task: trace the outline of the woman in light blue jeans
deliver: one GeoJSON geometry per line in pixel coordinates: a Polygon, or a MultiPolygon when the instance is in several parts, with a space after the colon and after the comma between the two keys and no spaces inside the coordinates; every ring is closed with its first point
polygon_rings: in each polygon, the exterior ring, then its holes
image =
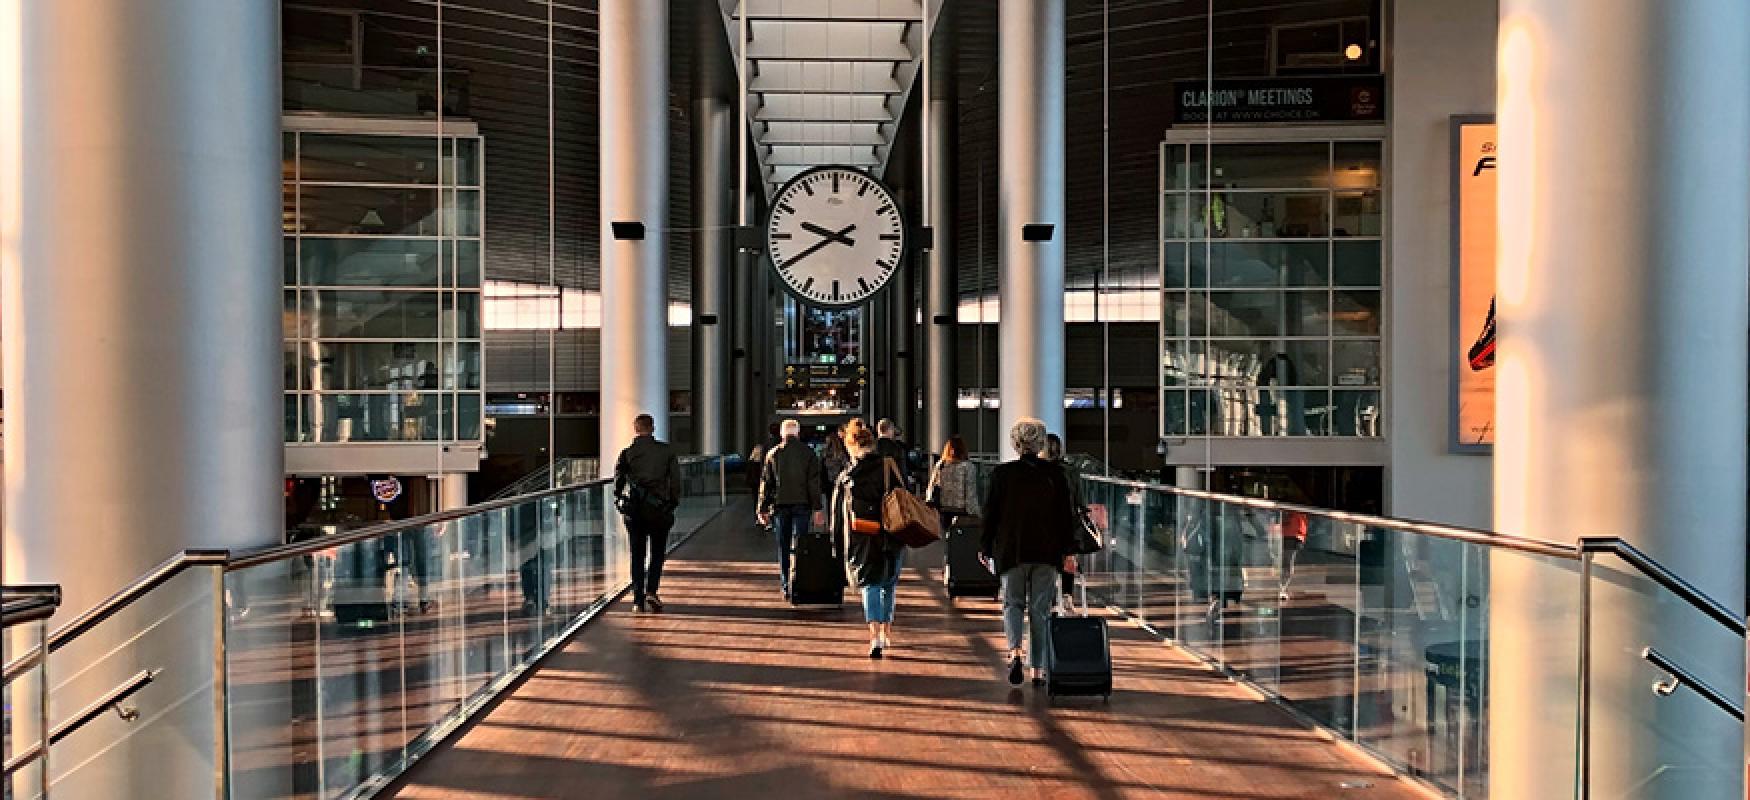
{"type": "Polygon", "coordinates": [[[843,437],[854,460],[839,478],[832,502],[835,536],[843,543],[847,570],[852,583],[860,589],[870,636],[869,658],[881,658],[888,647],[895,606],[896,590],[902,570],[904,545],[881,528],[881,510],[886,488],[886,468],[881,458],[874,453],[874,435],[859,419],[847,424],[843,437]]]}

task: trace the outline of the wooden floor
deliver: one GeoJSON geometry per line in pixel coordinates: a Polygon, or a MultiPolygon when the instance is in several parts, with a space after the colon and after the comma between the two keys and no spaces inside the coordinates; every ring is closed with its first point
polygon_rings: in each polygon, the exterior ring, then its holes
{"type": "Polygon", "coordinates": [[[426,757],[388,797],[435,800],[494,798],[993,797],[1397,798],[1423,795],[1120,619],[1111,621],[1117,690],[1109,705],[1098,698],[1049,701],[1039,689],[1010,687],[1003,679],[1001,626],[994,601],[946,599],[939,550],[913,551],[900,592],[893,649],[883,661],[869,660],[859,604],[851,592],[842,610],[793,610],[779,596],[769,537],[746,524],[746,508],[733,509],[695,537],[671,559],[663,590],[667,614],[634,616],[625,602],[589,625],[508,698],[452,743],[426,757]]]}

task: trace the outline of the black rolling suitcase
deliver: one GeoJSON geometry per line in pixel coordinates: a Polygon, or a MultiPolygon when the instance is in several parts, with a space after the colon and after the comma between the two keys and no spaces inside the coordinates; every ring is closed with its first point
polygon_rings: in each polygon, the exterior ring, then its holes
{"type": "Polygon", "coordinates": [[[980,560],[980,532],[978,528],[966,528],[957,526],[949,529],[945,537],[945,553],[946,557],[945,580],[947,594],[951,597],[984,597],[995,598],[998,594],[1000,585],[998,579],[980,560]]]}
{"type": "Polygon", "coordinates": [[[811,532],[797,536],[793,544],[793,559],[790,598],[792,605],[842,605],[845,580],[843,566],[834,552],[831,534],[811,532]]]}
{"type": "Polygon", "coordinates": [[[1109,699],[1112,691],[1112,669],[1106,623],[1103,618],[1054,616],[1050,622],[1051,642],[1047,660],[1048,692],[1053,697],[1060,695],[1102,695],[1109,699]]]}

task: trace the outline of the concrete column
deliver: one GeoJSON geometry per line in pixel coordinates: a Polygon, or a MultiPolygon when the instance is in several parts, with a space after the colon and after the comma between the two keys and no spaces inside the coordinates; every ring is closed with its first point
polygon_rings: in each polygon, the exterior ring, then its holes
{"type": "Polygon", "coordinates": [[[1065,36],[1063,0],[1031,0],[1003,3],[998,11],[1000,155],[998,211],[1000,394],[999,437],[1004,458],[1015,457],[1006,432],[1022,416],[1038,417],[1052,432],[1064,433],[1064,66],[1065,36]],[[1024,226],[1050,226],[1049,240],[1023,241],[1024,226]]]}
{"type": "MultiPolygon", "coordinates": [[[[1719,601],[1742,613],[1745,590],[1747,264],[1750,250],[1750,6],[1736,0],[1502,0],[1499,51],[1498,443],[1495,450],[1495,522],[1500,531],[1566,541],[1585,535],[1620,535],[1719,601]]],[[[1664,699],[1647,690],[1658,674],[1638,657],[1643,647],[1654,646],[1732,698],[1744,697],[1745,644],[1608,556],[1593,587],[1592,797],[1743,798],[1743,729],[1686,688],[1664,699]]],[[[1568,796],[1574,758],[1576,579],[1571,571],[1517,556],[1495,555],[1490,566],[1489,786],[1492,797],[1568,796]]]]}
{"type": "Polygon", "coordinates": [[[435,506],[434,511],[445,511],[463,508],[469,505],[468,477],[467,473],[447,473],[439,475],[430,476],[434,491],[435,506]]]}
{"type": "Polygon", "coordinates": [[[734,425],[728,389],[730,371],[730,278],[733,265],[732,226],[736,224],[736,114],[733,58],[723,31],[721,4],[716,0],[694,0],[691,7],[694,46],[692,75],[691,204],[693,215],[692,328],[692,426],[694,451],[701,453],[722,453],[729,445],[726,428],[734,425]]]}
{"type": "MultiPolygon", "coordinates": [[[[40,2],[0,1],[0,315],[6,395],[4,582],[60,583],[66,600],[60,622],[82,613],[185,547],[244,549],[280,541],[283,529],[279,10],[277,4],[206,0],[40,2]]],[[[221,754],[215,722],[214,656],[225,595],[212,568],[200,567],[177,576],[50,658],[58,721],[148,665],[163,669],[155,683],[130,701],[156,730],[136,737],[102,719],[52,750],[55,797],[104,797],[133,786],[162,797],[211,797],[221,754]]],[[[238,723],[255,726],[264,715],[283,727],[289,707],[279,688],[237,687],[252,709],[238,723]]],[[[288,788],[257,777],[244,789],[277,794],[288,788]]],[[[26,713],[14,721],[17,741],[33,739],[26,713]]],[[[252,638],[271,652],[278,631],[252,638]]],[[[249,602],[239,591],[233,612],[249,602]]]]}
{"type": "Polygon", "coordinates": [[[601,466],[604,476],[613,473],[613,453],[632,437],[633,418],[645,412],[655,417],[657,438],[668,439],[666,248],[668,125],[667,116],[668,4],[626,0],[603,0],[600,5],[600,124],[601,268],[603,319],[601,338],[601,466]],[[642,238],[617,238],[613,223],[641,223],[642,238]]]}
{"type": "Polygon", "coordinates": [[[717,97],[698,97],[693,102],[692,176],[693,244],[692,412],[694,449],[700,453],[721,453],[726,446],[725,429],[729,408],[727,388],[729,371],[728,309],[733,213],[733,109],[727,100],[717,97]]]}
{"type": "Polygon", "coordinates": [[[958,113],[953,12],[952,3],[945,5],[931,35],[930,54],[929,122],[923,137],[928,160],[924,178],[929,194],[924,224],[933,228],[932,248],[920,258],[926,275],[923,299],[924,357],[924,446],[935,452],[957,431],[957,350],[958,268],[956,246],[958,113]]]}
{"type": "Polygon", "coordinates": [[[283,524],[279,77],[279,14],[273,4],[204,0],[92,0],[76,3],[0,2],[0,255],[4,321],[6,582],[61,582],[69,612],[84,611],[183,547],[245,548],[280,541],[283,524]]]}
{"type": "Polygon", "coordinates": [[[732,364],[730,377],[731,393],[731,407],[729,441],[734,450],[744,456],[748,454],[756,440],[752,435],[752,351],[754,270],[761,268],[763,261],[751,253],[742,251],[735,254],[731,284],[732,364]]]}

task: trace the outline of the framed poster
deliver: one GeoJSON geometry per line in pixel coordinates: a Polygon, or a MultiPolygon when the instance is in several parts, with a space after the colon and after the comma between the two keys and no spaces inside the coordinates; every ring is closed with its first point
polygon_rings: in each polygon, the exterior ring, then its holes
{"type": "Polygon", "coordinates": [[[1451,450],[1456,453],[1490,453],[1495,438],[1496,254],[1497,139],[1494,116],[1453,116],[1452,120],[1451,235],[1452,302],[1451,317],[1451,450]]]}

